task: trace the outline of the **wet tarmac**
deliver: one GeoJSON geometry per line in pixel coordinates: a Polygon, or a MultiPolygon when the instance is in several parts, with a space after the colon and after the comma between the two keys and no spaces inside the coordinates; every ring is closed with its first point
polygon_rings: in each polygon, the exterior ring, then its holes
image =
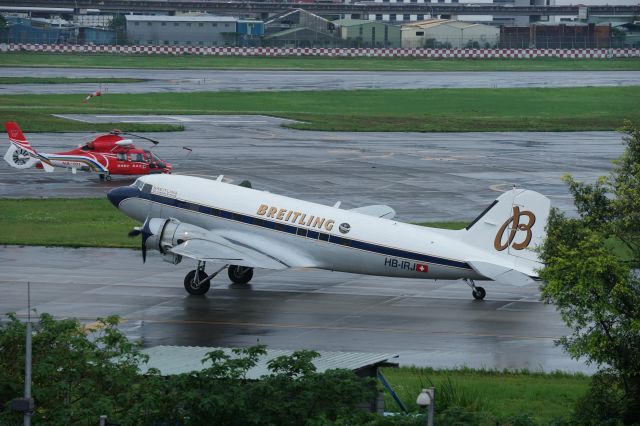
{"type": "Polygon", "coordinates": [[[487,298],[481,302],[473,300],[469,287],[459,282],[381,278],[312,270],[290,271],[256,271],[250,286],[231,285],[225,273],[215,278],[208,294],[202,297],[189,296],[182,287],[184,274],[194,266],[188,261],[176,266],[162,262],[155,252],[150,254],[146,264],[141,263],[140,255],[130,250],[108,249],[76,249],[0,246],[0,313],[17,312],[21,317],[27,314],[27,282],[31,282],[32,307],[60,318],[75,317],[86,323],[95,321],[97,317],[118,314],[123,318],[121,328],[129,338],[140,341],[147,347],[159,345],[244,346],[261,343],[275,349],[307,349],[341,351],[398,353],[400,365],[418,365],[444,368],[462,366],[504,369],[556,370],[592,372],[592,368],[571,359],[552,343],[567,331],[554,307],[540,302],[536,286],[519,288],[486,282],[487,298]]]}
{"type": "MultiPolygon", "coordinates": [[[[238,183],[248,178],[255,188],[320,203],[332,205],[340,199],[344,208],[373,204],[386,204],[397,210],[399,221],[471,220],[502,192],[515,185],[535,190],[550,197],[554,206],[571,213],[574,205],[560,176],[569,172],[578,179],[590,181],[609,172],[612,160],[620,155],[623,149],[618,132],[537,133],[533,132],[438,133],[359,133],[298,131],[280,127],[285,120],[259,116],[77,116],[71,119],[104,122],[159,122],[184,124],[185,132],[144,134],[162,141],[153,151],[161,158],[173,164],[174,172],[214,178],[222,173],[229,182],[238,183]],[[194,149],[189,156],[183,145],[194,149]]],[[[131,183],[133,178],[117,177],[111,182],[101,182],[95,174],[57,170],[51,174],[35,169],[17,171],[0,160],[0,198],[105,196],[109,189],[131,183]]],[[[95,133],[41,134],[27,134],[34,147],[44,152],[66,150],[94,137],[95,133]]]]}
{"type": "Polygon", "coordinates": [[[126,78],[146,79],[138,83],[117,83],[101,84],[93,83],[71,84],[12,84],[0,85],[0,94],[31,94],[72,93],[87,94],[100,89],[106,93],[190,92],[205,91],[249,91],[395,89],[472,88],[578,87],[597,86],[631,86],[640,84],[640,71],[540,71],[533,72],[511,71],[483,72],[426,72],[404,71],[369,72],[359,71],[283,71],[205,70],[96,69],[41,68],[0,67],[0,77],[22,77],[26,75],[31,77],[126,78]]]}

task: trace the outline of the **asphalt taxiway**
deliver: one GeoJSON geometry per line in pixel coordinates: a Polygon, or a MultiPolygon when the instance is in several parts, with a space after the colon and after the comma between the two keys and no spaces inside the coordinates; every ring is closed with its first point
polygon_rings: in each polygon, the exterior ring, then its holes
{"type": "Polygon", "coordinates": [[[182,285],[184,274],[194,266],[189,262],[174,266],[165,263],[153,252],[143,265],[139,254],[131,250],[105,249],[76,249],[0,246],[0,314],[15,312],[24,317],[27,313],[27,282],[31,283],[31,308],[60,317],[76,317],[86,324],[95,321],[97,317],[117,314],[122,317],[121,328],[129,338],[140,341],[146,346],[175,345],[238,347],[261,343],[275,349],[308,349],[338,351],[398,353],[400,364],[449,368],[459,366],[539,370],[592,371],[590,367],[571,359],[553,343],[567,331],[553,306],[540,302],[537,287],[516,288],[495,283],[486,283],[487,299],[475,302],[469,288],[460,282],[382,278],[313,270],[287,271],[256,271],[250,286],[231,285],[225,273],[215,278],[206,297],[188,296],[182,285]]]}
{"type": "Polygon", "coordinates": [[[105,84],[89,83],[67,84],[0,84],[0,94],[40,94],[69,93],[88,94],[100,88],[106,93],[192,92],[209,91],[248,91],[400,89],[469,88],[513,88],[594,87],[636,86],[640,81],[640,71],[541,71],[531,72],[515,71],[433,72],[411,71],[316,71],[266,70],[258,71],[236,70],[185,70],[38,68],[0,67],[0,77],[29,77],[52,78],[58,77],[75,78],[127,78],[142,79],[146,81],[133,83],[109,83],[105,84]]]}
{"type": "MultiPolygon", "coordinates": [[[[183,124],[186,131],[174,133],[144,133],[161,141],[153,152],[172,164],[176,173],[216,178],[221,173],[228,182],[238,183],[248,178],[256,188],[332,206],[339,199],[345,209],[371,204],[387,204],[397,211],[399,220],[408,221],[471,220],[501,193],[515,185],[538,191],[550,197],[554,206],[571,213],[574,205],[560,176],[568,172],[579,180],[592,181],[610,171],[612,160],[620,155],[623,149],[620,134],[615,132],[578,132],[566,133],[538,132],[418,133],[360,133],[299,131],[281,127],[286,120],[260,116],[111,116],[75,115],[68,118],[94,122],[158,122],[183,124]],[[189,156],[183,146],[193,149],[189,156]]],[[[65,169],[49,173],[33,169],[18,172],[0,160],[0,197],[102,197],[113,187],[130,184],[134,179],[116,176],[112,182],[101,182],[96,175],[79,172],[75,175],[65,169]]],[[[44,152],[67,150],[93,138],[96,134],[61,133],[51,134],[27,134],[33,146],[44,152]]]]}

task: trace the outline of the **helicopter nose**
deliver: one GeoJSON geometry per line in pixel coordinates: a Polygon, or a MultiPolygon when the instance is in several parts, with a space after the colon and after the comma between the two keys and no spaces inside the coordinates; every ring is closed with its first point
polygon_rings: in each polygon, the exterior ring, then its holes
{"type": "Polygon", "coordinates": [[[140,192],[138,188],[130,186],[124,186],[113,189],[108,192],[107,197],[112,204],[118,209],[120,204],[124,199],[130,198],[134,198],[138,197],[140,192]]]}

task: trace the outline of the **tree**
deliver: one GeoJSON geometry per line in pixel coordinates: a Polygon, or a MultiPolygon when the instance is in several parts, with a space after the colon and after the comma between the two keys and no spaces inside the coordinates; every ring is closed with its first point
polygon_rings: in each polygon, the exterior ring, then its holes
{"type": "Polygon", "coordinates": [[[623,141],[626,146],[623,155],[616,161],[609,176],[600,178],[593,184],[580,183],[568,175],[564,177],[577,209],[578,217],[570,218],[555,209],[551,212],[547,226],[548,236],[541,250],[541,257],[545,265],[540,274],[543,281],[542,296],[553,301],[572,333],[558,342],[573,358],[581,358],[598,366],[599,370],[593,381],[591,391],[578,405],[576,412],[577,421],[584,424],[599,424],[612,418],[630,425],[640,419],[640,274],[637,270],[640,266],[640,129],[630,122],[625,122],[623,141]]]}
{"type": "Polygon", "coordinates": [[[127,24],[126,19],[127,18],[123,15],[118,14],[114,16],[109,25],[110,29],[115,31],[116,35],[116,45],[125,45],[128,43],[126,29],[127,24]]]}
{"type": "MultiPolygon", "coordinates": [[[[56,320],[48,314],[42,314],[33,327],[33,345],[32,392],[36,405],[33,421],[44,424],[72,424],[98,418],[101,414],[110,413],[117,415],[129,407],[131,400],[135,400],[135,386],[138,376],[138,364],[147,358],[139,352],[137,345],[130,342],[117,329],[118,317],[110,317],[99,320],[97,329],[91,333],[83,328],[76,319],[56,320]]],[[[9,411],[9,401],[22,395],[24,384],[24,359],[26,326],[13,314],[9,314],[7,323],[0,331],[0,424],[12,424],[20,416],[9,411]]]]}
{"type": "MultiPolygon", "coordinates": [[[[162,377],[157,370],[152,369],[143,375],[139,373],[140,365],[148,360],[137,344],[129,342],[117,328],[118,320],[115,316],[99,320],[97,329],[84,329],[76,319],[57,320],[44,313],[34,326],[33,341],[33,395],[36,405],[34,423],[56,425],[79,424],[95,424],[100,415],[105,414],[113,421],[123,424],[212,424],[239,425],[264,424],[320,424],[337,421],[354,424],[371,417],[357,408],[358,404],[373,398],[377,391],[373,380],[359,378],[350,370],[332,370],[318,374],[312,361],[319,354],[311,351],[300,351],[273,360],[268,364],[269,374],[259,380],[247,380],[247,373],[267,351],[264,346],[236,349],[230,355],[221,350],[212,351],[202,360],[208,364],[202,371],[162,377]]],[[[20,414],[10,412],[10,401],[22,395],[24,383],[24,347],[26,326],[11,313],[6,323],[0,326],[0,425],[19,423],[20,414]]]]}

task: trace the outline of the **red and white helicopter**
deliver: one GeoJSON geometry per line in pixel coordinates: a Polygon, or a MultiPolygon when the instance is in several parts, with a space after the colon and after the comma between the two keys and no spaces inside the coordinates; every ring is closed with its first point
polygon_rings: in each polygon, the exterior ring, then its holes
{"type": "MultiPolygon", "coordinates": [[[[16,122],[5,122],[4,125],[11,144],[3,159],[13,167],[19,169],[26,169],[32,167],[41,168],[48,172],[52,172],[57,167],[70,169],[75,174],[78,170],[99,173],[100,179],[111,180],[111,175],[143,175],[167,173],[171,173],[172,169],[170,164],[162,160],[149,150],[137,148],[131,139],[126,139],[121,136],[126,134],[116,130],[108,134],[102,135],[83,145],[70,151],[55,153],[42,153],[35,150],[29,143],[16,122]]],[[[151,142],[157,144],[156,140],[136,135],[131,135],[151,142]]]]}

